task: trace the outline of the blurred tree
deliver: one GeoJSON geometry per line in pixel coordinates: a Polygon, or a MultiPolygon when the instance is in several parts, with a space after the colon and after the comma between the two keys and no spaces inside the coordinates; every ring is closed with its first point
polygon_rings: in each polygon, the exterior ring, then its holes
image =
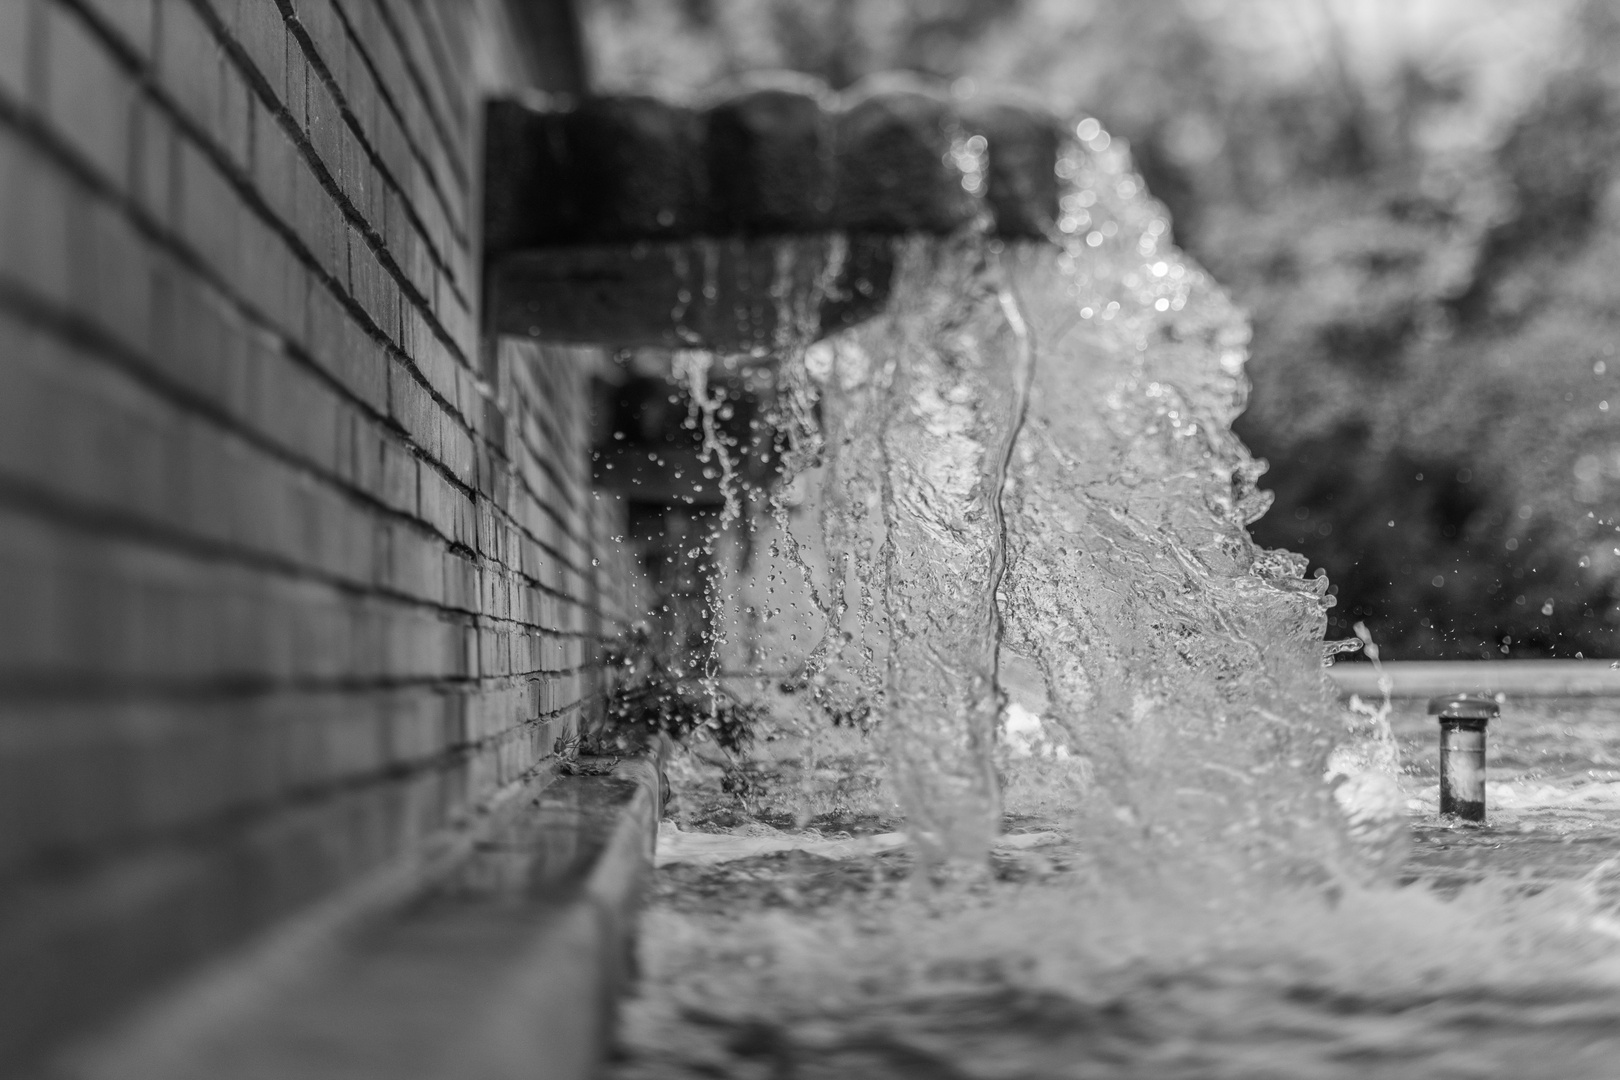
{"type": "Polygon", "coordinates": [[[1364,618],[1391,656],[1620,655],[1620,356],[1620,2],[1606,0],[789,0],[593,0],[586,16],[604,86],[686,94],[750,68],[795,67],[841,87],[876,69],[907,68],[950,80],[1031,88],[1060,109],[1095,113],[1129,141],[1150,187],[1171,209],[1178,239],[1254,314],[1251,408],[1237,425],[1245,441],[1272,464],[1273,510],[1253,528],[1260,542],[1304,551],[1335,582],[1337,634],[1364,618]]]}

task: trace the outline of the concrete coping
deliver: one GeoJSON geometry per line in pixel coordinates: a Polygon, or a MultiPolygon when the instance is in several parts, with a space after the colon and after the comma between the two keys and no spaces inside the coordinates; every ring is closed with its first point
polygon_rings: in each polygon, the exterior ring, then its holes
{"type": "Polygon", "coordinates": [[[839,232],[879,234],[950,233],[989,213],[996,236],[1036,239],[1047,237],[1057,214],[1056,166],[1062,126],[1054,114],[1027,99],[1012,96],[959,99],[919,77],[897,74],[875,76],[838,95],[799,74],[756,74],[697,105],[635,95],[589,97],[573,103],[499,98],[487,105],[484,243],[487,256],[561,245],[650,242],[707,237],[751,237],[839,232]]]}
{"type": "Polygon", "coordinates": [[[660,769],[650,758],[603,766],[596,774],[559,776],[483,837],[454,866],[406,899],[337,933],[321,934],[317,951],[294,943],[302,930],[290,926],[231,970],[217,972],[125,1025],[68,1050],[48,1074],[85,1080],[250,1080],[295,1077],[305,1080],[508,1080],[581,1080],[595,1074],[611,1038],[615,1004],[630,973],[634,916],[651,866],[662,803],[660,769]],[[270,970],[292,952],[303,954],[292,973],[270,970]],[[235,1006],[218,1006],[222,990],[235,1006]]]}
{"type": "MultiPolygon", "coordinates": [[[[1620,667],[1608,659],[1576,660],[1507,659],[1488,661],[1391,661],[1381,664],[1382,672],[1392,681],[1391,697],[1424,698],[1447,693],[1502,693],[1512,697],[1620,697],[1620,667]]],[[[1343,695],[1356,694],[1366,699],[1379,697],[1379,671],[1370,663],[1340,662],[1327,669],[1327,675],[1343,695]]]]}

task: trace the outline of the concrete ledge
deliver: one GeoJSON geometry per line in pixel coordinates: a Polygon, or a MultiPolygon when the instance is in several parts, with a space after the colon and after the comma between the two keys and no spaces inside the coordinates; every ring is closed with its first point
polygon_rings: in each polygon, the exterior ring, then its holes
{"type": "MultiPolygon", "coordinates": [[[[594,1074],[611,1037],[615,1003],[629,977],[634,916],[652,861],[661,802],[661,776],[654,760],[626,761],[598,774],[561,776],[473,847],[470,854],[418,896],[348,932],[296,975],[265,978],[263,994],[220,1016],[155,1015],[64,1054],[48,1075],[93,1080],[285,1080],[378,1080],[583,1078],[594,1074]]],[[[180,997],[177,1010],[209,1008],[192,995],[180,997]]],[[[251,984],[258,973],[249,970],[236,981],[251,984]]]]}
{"type": "Polygon", "coordinates": [[[700,108],[638,96],[601,96],[574,101],[497,99],[487,104],[483,241],[492,256],[548,247],[837,232],[951,234],[989,209],[996,236],[1045,241],[1058,214],[1055,168],[1066,124],[1032,98],[958,100],[936,84],[901,72],[872,76],[841,94],[789,72],[757,77],[728,96],[700,108]],[[968,149],[973,135],[982,136],[983,172],[968,149]]]}
{"type": "MultiPolygon", "coordinates": [[[[1620,668],[1612,667],[1612,660],[1408,661],[1383,662],[1382,669],[1393,681],[1392,697],[1426,697],[1455,692],[1502,693],[1512,696],[1620,696],[1620,668]]],[[[1331,666],[1326,672],[1343,695],[1379,696],[1378,673],[1371,663],[1347,662],[1331,666]]]]}
{"type": "Polygon", "coordinates": [[[486,286],[489,324],[497,334],[618,347],[705,348],[726,352],[764,352],[802,338],[835,332],[879,313],[888,298],[894,265],[893,237],[864,234],[848,237],[841,257],[834,254],[839,240],[831,235],[712,239],[615,245],[554,246],[511,254],[490,264],[486,286]]]}

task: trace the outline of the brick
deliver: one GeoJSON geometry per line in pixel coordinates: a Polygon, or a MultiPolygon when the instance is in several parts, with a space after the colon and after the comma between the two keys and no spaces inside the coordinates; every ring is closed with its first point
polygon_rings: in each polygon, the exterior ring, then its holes
{"type": "Polygon", "coordinates": [[[402,313],[406,305],[403,294],[393,276],[373,253],[370,259],[371,266],[375,268],[375,282],[373,295],[374,311],[373,318],[391,341],[397,344],[402,340],[402,313]]]}
{"type": "Polygon", "coordinates": [[[80,19],[57,8],[46,8],[44,73],[45,87],[43,110],[47,120],[103,179],[117,187],[124,183],[128,160],[133,84],[80,19]]]}
{"type": "Polygon", "coordinates": [[[120,209],[98,199],[90,205],[88,214],[76,221],[76,229],[86,233],[87,244],[74,246],[83,253],[84,262],[74,267],[74,304],[84,315],[125,348],[139,355],[146,355],[151,345],[151,302],[152,274],[148,249],[149,241],[136,230],[120,209]]]}
{"type": "Polygon", "coordinates": [[[233,166],[239,171],[246,172],[250,170],[250,156],[253,116],[249,89],[246,80],[233,64],[221,62],[218,105],[213,128],[214,136],[233,166]]]}
{"type": "Polygon", "coordinates": [[[388,365],[388,414],[427,455],[436,460],[438,456],[437,431],[433,421],[434,403],[424,388],[402,364],[392,360],[388,365]]]}
{"type": "Polygon", "coordinates": [[[22,142],[11,129],[0,127],[0,207],[26,209],[0,215],[0,274],[11,278],[15,285],[46,300],[65,305],[68,296],[70,238],[68,222],[86,206],[88,195],[80,186],[22,142]]]}
{"type": "Polygon", "coordinates": [[[476,375],[465,367],[457,365],[455,369],[457,385],[457,403],[458,413],[471,430],[475,438],[481,438],[485,433],[485,416],[484,403],[479,387],[479,381],[476,375]]]}
{"type": "Polygon", "coordinates": [[[376,204],[380,214],[377,230],[382,239],[382,246],[388,258],[398,266],[403,266],[401,254],[409,226],[406,210],[398,193],[392,184],[384,167],[376,170],[374,179],[377,186],[376,204]]]}
{"type": "Polygon", "coordinates": [[[340,402],[335,392],[315,375],[301,367],[282,351],[275,337],[260,334],[254,337],[262,359],[248,417],[255,428],[271,437],[282,448],[323,471],[335,472],[339,469],[340,402]]]}
{"type": "Polygon", "coordinates": [[[266,115],[259,115],[253,130],[252,177],[255,188],[276,216],[288,223],[294,223],[298,211],[296,193],[297,149],[281,125],[266,115]]]}
{"type": "Polygon", "coordinates": [[[381,459],[380,488],[375,494],[390,508],[414,517],[418,512],[418,461],[403,444],[386,437],[380,441],[381,459]]]}
{"type": "Polygon", "coordinates": [[[475,485],[477,464],[474,440],[469,433],[449,417],[441,414],[442,419],[440,460],[462,486],[470,488],[475,485]]]}
{"type": "Polygon", "coordinates": [[[174,422],[173,411],[130,379],[17,324],[0,319],[0,432],[0,473],[17,483],[105,511],[118,510],[158,521],[173,509],[170,478],[176,454],[167,430],[174,422]]]}
{"type": "Polygon", "coordinates": [[[274,100],[284,107],[287,101],[288,46],[286,25],[278,5],[271,0],[235,0],[234,30],[237,36],[237,42],[249,59],[255,72],[268,88],[274,100]]]}
{"type": "Polygon", "coordinates": [[[300,156],[294,165],[294,198],[297,209],[295,227],[300,240],[311,253],[317,264],[327,275],[346,283],[348,278],[348,259],[347,236],[340,213],[331,196],[307,162],[300,156]]]}
{"type": "Polygon", "coordinates": [[[352,429],[353,445],[353,469],[351,481],[355,489],[380,500],[382,488],[383,441],[391,437],[378,425],[365,417],[355,416],[352,429]]]}
{"type": "Polygon", "coordinates": [[[295,0],[293,6],[296,17],[313,44],[316,56],[340,86],[343,82],[346,58],[346,35],[341,21],[330,0],[295,0]]]}
{"type": "Polygon", "coordinates": [[[299,131],[308,136],[308,84],[311,77],[307,60],[301,47],[295,39],[289,35],[287,39],[286,63],[287,67],[284,104],[299,131]]]}
{"type": "Polygon", "coordinates": [[[172,122],[160,105],[144,95],[135,104],[128,190],[139,206],[161,226],[168,226],[174,219],[176,187],[174,183],[175,132],[172,122]]]}
{"type": "Polygon", "coordinates": [[[217,403],[226,400],[234,362],[246,349],[240,318],[219,294],[178,263],[154,253],[152,286],[152,367],[172,381],[217,403]]]}
{"type": "Polygon", "coordinates": [[[218,43],[189,0],[160,0],[157,24],[157,62],[159,78],[164,89],[174,97],[182,111],[203,131],[213,133],[216,128],[223,60],[218,43]]]}
{"type": "Polygon", "coordinates": [[[406,252],[407,262],[404,268],[411,285],[419,297],[431,297],[436,291],[437,268],[433,260],[432,251],[420,229],[412,226],[406,252]]]}
{"type": "Polygon", "coordinates": [[[348,294],[366,313],[375,328],[383,329],[376,317],[378,306],[376,298],[378,267],[374,256],[361,234],[352,227],[347,227],[345,233],[348,252],[347,261],[349,275],[345,283],[348,294]]]}
{"type": "Polygon", "coordinates": [[[244,252],[241,237],[240,221],[245,209],[224,175],[196,144],[188,139],[180,139],[177,153],[178,209],[176,224],[183,239],[213,270],[228,282],[237,283],[244,252]]]}
{"type": "Polygon", "coordinates": [[[478,602],[477,571],[475,564],[469,559],[457,553],[448,553],[443,561],[444,583],[443,589],[444,603],[447,607],[469,612],[476,611],[478,602]]]}
{"type": "Polygon", "coordinates": [[[343,131],[346,125],[337,103],[325,81],[311,71],[307,85],[307,122],[310,141],[327,173],[341,184],[343,131]]]}
{"type": "Polygon", "coordinates": [[[30,61],[39,51],[32,39],[35,0],[13,0],[0,6],[0,95],[17,108],[23,107],[30,97],[30,61]]]}
{"type": "Polygon", "coordinates": [[[444,548],[442,543],[408,526],[397,524],[391,528],[391,555],[386,584],[391,590],[424,602],[438,604],[443,600],[444,582],[442,566],[444,548]]]}
{"type": "Polygon", "coordinates": [[[362,45],[352,37],[347,38],[347,53],[344,78],[341,83],[347,109],[357,122],[362,132],[370,133],[375,129],[377,113],[379,106],[379,93],[374,79],[365,61],[362,45]]]}
{"type": "Polygon", "coordinates": [[[331,573],[355,584],[367,583],[375,579],[373,535],[379,524],[372,510],[335,488],[322,486],[325,507],[320,522],[325,530],[322,540],[320,563],[331,573]]]}
{"type": "Polygon", "coordinates": [[[133,52],[144,58],[151,56],[155,18],[154,0],[86,0],[89,6],[103,23],[133,52]]]}
{"type": "Polygon", "coordinates": [[[452,745],[446,716],[447,710],[444,694],[395,695],[383,703],[381,733],[385,742],[385,758],[394,765],[422,762],[441,754],[452,745]]]}
{"type": "Polygon", "coordinates": [[[353,208],[358,211],[375,232],[381,232],[383,224],[372,212],[373,187],[372,166],[365,147],[351,125],[345,123],[340,126],[341,151],[341,165],[339,173],[344,194],[353,208]]]}
{"type": "Polygon", "coordinates": [[[343,326],[345,343],[337,368],[338,378],[356,397],[376,412],[383,413],[388,409],[388,389],[390,362],[382,346],[363,330],[353,318],[345,315],[343,326]]]}
{"type": "Polygon", "coordinates": [[[283,294],[287,302],[287,309],[282,313],[277,329],[291,341],[308,351],[308,343],[306,338],[307,324],[305,306],[312,287],[313,274],[300,258],[289,248],[283,263],[283,270],[286,279],[283,294]]]}
{"type": "Polygon", "coordinates": [[[305,299],[306,330],[304,335],[307,350],[318,366],[335,376],[339,369],[339,359],[346,344],[344,324],[345,315],[340,304],[323,283],[315,283],[305,299]]]}
{"type": "Polygon", "coordinates": [[[459,526],[464,514],[463,507],[469,500],[464,493],[434,468],[422,468],[421,473],[421,485],[419,499],[419,514],[424,523],[449,542],[463,542],[459,526]]]}
{"type": "Polygon", "coordinates": [[[268,320],[285,305],[280,293],[285,284],[285,276],[278,261],[281,251],[278,236],[261,216],[241,205],[237,214],[238,254],[235,276],[231,283],[237,297],[262,318],[268,320]]]}
{"type": "Polygon", "coordinates": [[[342,708],[336,699],[328,699],[324,706],[308,709],[300,716],[289,718],[279,747],[282,771],[293,790],[315,788],[349,778],[378,773],[387,764],[388,756],[377,703],[351,702],[342,708]]]}
{"type": "Polygon", "coordinates": [[[385,26],[377,5],[369,0],[365,0],[357,6],[363,9],[360,21],[369,29],[362,36],[366,46],[367,55],[376,71],[380,92],[398,108],[401,101],[415,90],[409,76],[403,52],[392,31],[385,26]]]}

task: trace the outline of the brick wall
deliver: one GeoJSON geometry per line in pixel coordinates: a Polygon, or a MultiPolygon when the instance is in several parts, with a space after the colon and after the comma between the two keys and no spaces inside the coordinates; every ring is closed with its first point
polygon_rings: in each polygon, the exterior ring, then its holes
{"type": "Polygon", "coordinates": [[[595,707],[594,640],[622,622],[629,577],[613,560],[614,507],[589,491],[584,411],[596,352],[479,340],[477,219],[479,90],[521,68],[493,0],[0,0],[0,1074],[213,954],[452,830],[516,786],[544,779],[547,755],[595,707]]]}

